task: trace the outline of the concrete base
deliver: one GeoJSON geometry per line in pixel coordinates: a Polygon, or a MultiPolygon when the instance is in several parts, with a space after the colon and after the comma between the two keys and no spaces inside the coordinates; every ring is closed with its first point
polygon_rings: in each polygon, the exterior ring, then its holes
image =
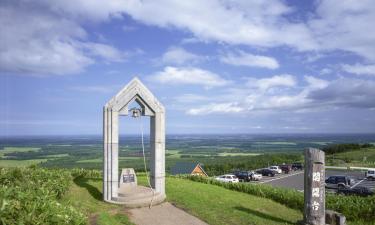
{"type": "Polygon", "coordinates": [[[118,191],[118,197],[113,197],[111,201],[110,202],[112,203],[124,205],[126,207],[130,208],[145,207],[150,205],[150,204],[152,200],[152,205],[156,205],[161,203],[165,200],[166,196],[158,192],[154,192],[154,195],[152,191],[149,187],[139,186],[135,186],[137,187],[132,187],[120,188],[118,191]]]}

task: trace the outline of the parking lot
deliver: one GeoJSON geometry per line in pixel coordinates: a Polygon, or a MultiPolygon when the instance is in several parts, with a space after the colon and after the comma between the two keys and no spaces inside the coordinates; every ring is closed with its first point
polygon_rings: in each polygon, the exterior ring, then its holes
{"type": "MultiPolygon", "coordinates": [[[[294,171],[288,174],[281,174],[271,177],[263,176],[263,179],[257,183],[269,184],[273,186],[291,188],[295,189],[299,191],[304,191],[304,171],[298,170],[300,171],[294,171]]],[[[335,170],[326,170],[326,178],[333,175],[346,175],[355,179],[355,183],[352,187],[360,186],[364,186],[369,188],[375,191],[375,181],[367,180],[365,177],[365,173],[360,171],[335,170]]]]}

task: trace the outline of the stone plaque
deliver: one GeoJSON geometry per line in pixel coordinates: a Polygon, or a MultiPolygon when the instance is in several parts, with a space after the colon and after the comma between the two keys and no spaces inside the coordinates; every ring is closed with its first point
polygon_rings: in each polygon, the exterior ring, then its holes
{"type": "Polygon", "coordinates": [[[121,173],[120,180],[120,188],[125,187],[132,187],[137,186],[137,178],[135,172],[133,168],[124,168],[121,173]]]}

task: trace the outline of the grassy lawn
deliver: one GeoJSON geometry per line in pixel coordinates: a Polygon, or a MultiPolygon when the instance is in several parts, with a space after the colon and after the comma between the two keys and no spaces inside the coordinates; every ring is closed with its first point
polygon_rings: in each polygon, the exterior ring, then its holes
{"type": "Polygon", "coordinates": [[[105,225],[121,225],[119,224],[131,225],[132,223],[128,221],[128,217],[124,214],[121,206],[119,205],[105,203],[102,199],[102,179],[96,179],[76,178],[70,190],[64,197],[62,201],[68,202],[78,209],[82,212],[86,214],[89,220],[90,224],[105,225]]]}
{"type": "Polygon", "coordinates": [[[266,199],[238,192],[225,189],[217,186],[189,181],[184,179],[172,178],[168,178],[166,186],[167,192],[167,199],[175,204],[179,207],[200,218],[210,224],[255,224],[265,224],[269,225],[278,224],[293,224],[302,219],[302,215],[299,211],[288,208],[271,200],[266,199]]]}
{"type": "MultiPolygon", "coordinates": [[[[297,220],[302,219],[302,214],[298,211],[289,208],[270,200],[246,194],[225,189],[217,186],[199,183],[183,179],[173,178],[167,178],[166,188],[168,201],[173,203],[191,214],[200,218],[210,224],[265,224],[269,225],[284,224],[295,224],[297,220]]],[[[65,196],[63,201],[68,201],[76,207],[88,215],[90,221],[99,224],[130,224],[126,216],[122,212],[123,210],[121,206],[104,203],[101,196],[102,184],[101,179],[87,179],[81,178],[75,180],[70,192],[65,196]]],[[[144,176],[139,176],[140,184],[144,184],[146,180],[144,176]]]]}
{"type": "MultiPolygon", "coordinates": [[[[296,224],[298,220],[302,220],[302,214],[299,210],[294,210],[268,199],[262,198],[256,196],[230,190],[217,186],[171,177],[167,177],[166,184],[167,200],[182,209],[208,223],[213,225],[236,224],[267,225],[290,224],[296,224]]],[[[124,213],[124,209],[122,206],[106,203],[102,201],[102,179],[92,179],[80,178],[75,180],[70,190],[65,196],[62,201],[68,202],[79,209],[87,215],[91,224],[105,225],[114,224],[132,224],[124,213]]],[[[140,185],[146,185],[146,179],[144,174],[138,174],[138,181],[140,185]]],[[[349,222],[350,225],[370,224],[372,223],[353,222],[349,222]]]]}

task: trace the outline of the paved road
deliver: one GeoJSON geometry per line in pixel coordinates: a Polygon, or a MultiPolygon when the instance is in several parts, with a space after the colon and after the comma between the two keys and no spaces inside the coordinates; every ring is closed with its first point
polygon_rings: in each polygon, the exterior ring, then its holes
{"type": "MultiPolygon", "coordinates": [[[[283,187],[297,189],[295,190],[303,191],[304,187],[304,175],[303,171],[296,171],[289,174],[283,174],[277,175],[274,177],[263,177],[263,178],[259,183],[269,184],[273,186],[283,187]]],[[[355,186],[364,186],[369,188],[373,190],[375,190],[375,181],[372,181],[365,179],[365,175],[364,172],[356,171],[334,170],[326,170],[326,177],[328,177],[334,175],[347,175],[355,179],[356,183],[355,186]]]]}
{"type": "Polygon", "coordinates": [[[153,206],[150,210],[148,207],[129,209],[126,212],[132,222],[138,225],[152,225],[156,224],[169,225],[173,225],[177,224],[182,225],[208,225],[199,219],[176,207],[168,202],[166,202],[159,205],[153,206]]]}

